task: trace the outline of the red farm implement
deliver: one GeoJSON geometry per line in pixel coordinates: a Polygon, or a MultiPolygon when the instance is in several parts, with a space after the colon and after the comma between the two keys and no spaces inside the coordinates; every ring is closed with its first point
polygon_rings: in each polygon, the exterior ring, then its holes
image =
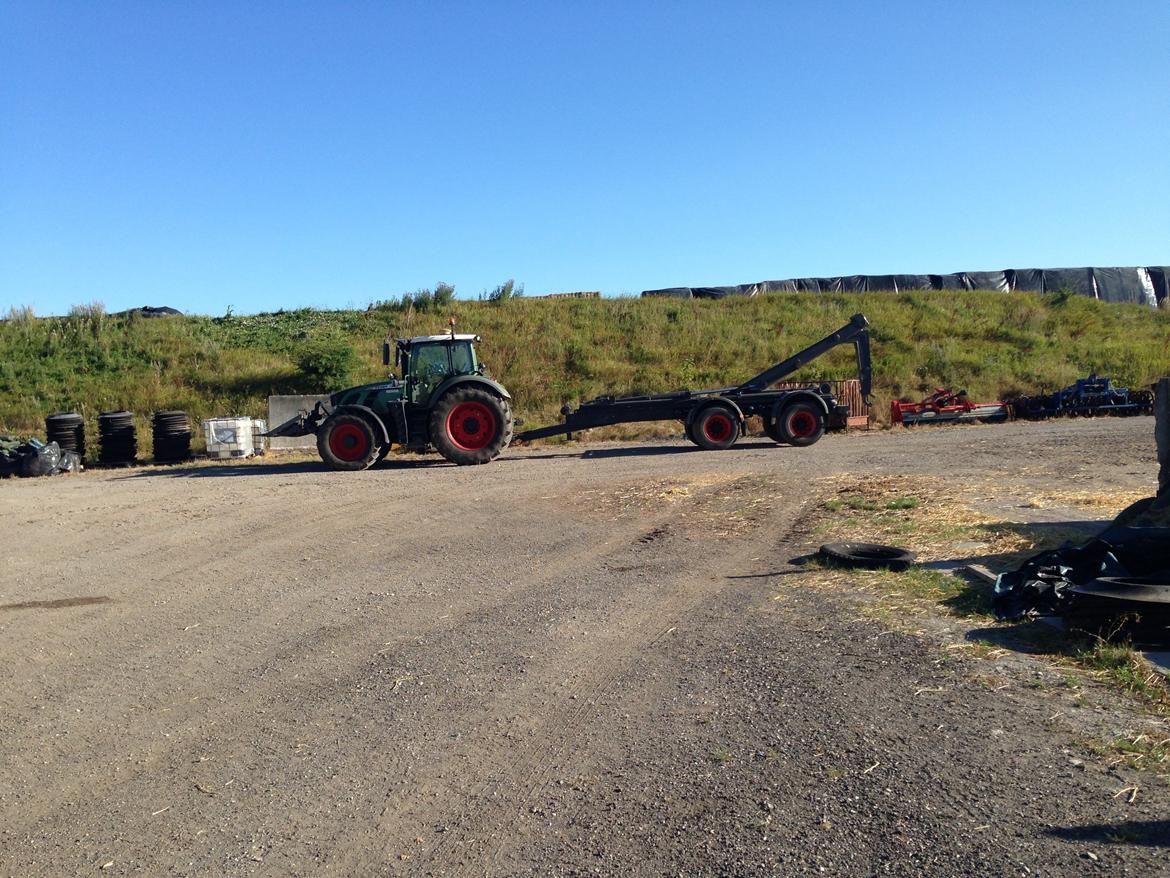
{"type": "Polygon", "coordinates": [[[965,391],[954,392],[940,388],[920,402],[916,403],[893,401],[891,405],[891,423],[909,425],[921,423],[937,423],[961,421],[982,421],[986,422],[1006,420],[1009,416],[1008,407],[1001,401],[986,403],[972,403],[968,398],[965,391]]]}

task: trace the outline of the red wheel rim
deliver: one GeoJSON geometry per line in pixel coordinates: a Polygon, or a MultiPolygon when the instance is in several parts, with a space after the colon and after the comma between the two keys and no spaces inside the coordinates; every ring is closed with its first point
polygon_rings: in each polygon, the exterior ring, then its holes
{"type": "Polygon", "coordinates": [[[707,439],[713,442],[723,442],[731,436],[733,428],[733,423],[730,417],[721,413],[717,413],[708,418],[703,425],[703,432],[707,439]]]}
{"type": "Polygon", "coordinates": [[[355,424],[349,423],[345,423],[335,426],[331,431],[329,437],[329,447],[334,456],[343,461],[350,462],[361,460],[367,456],[370,448],[369,439],[363,430],[355,424]]]}
{"type": "Polygon", "coordinates": [[[486,404],[470,401],[458,404],[449,413],[446,426],[449,438],[459,448],[469,451],[479,451],[489,446],[495,438],[497,430],[497,420],[493,411],[486,404]]]}
{"type": "Polygon", "coordinates": [[[788,423],[789,434],[795,438],[807,438],[815,434],[817,429],[817,420],[813,413],[802,410],[793,413],[789,418],[788,423]]]}

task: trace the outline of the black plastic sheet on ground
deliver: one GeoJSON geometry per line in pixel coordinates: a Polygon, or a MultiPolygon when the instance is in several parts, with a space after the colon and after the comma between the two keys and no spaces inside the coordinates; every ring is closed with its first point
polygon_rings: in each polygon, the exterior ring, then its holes
{"type": "Polygon", "coordinates": [[[993,596],[993,608],[1000,620],[1013,620],[1035,615],[1061,615],[1076,628],[1096,633],[1113,634],[1139,633],[1145,638],[1170,640],[1170,505],[1162,498],[1147,498],[1128,507],[1098,536],[1084,545],[1045,552],[1028,559],[1019,569],[998,576],[993,596]]]}
{"type": "Polygon", "coordinates": [[[63,451],[56,442],[42,443],[35,439],[25,443],[19,443],[11,437],[0,437],[0,476],[43,477],[65,472],[79,472],[82,466],[81,459],[77,453],[69,450],[63,451]]]}

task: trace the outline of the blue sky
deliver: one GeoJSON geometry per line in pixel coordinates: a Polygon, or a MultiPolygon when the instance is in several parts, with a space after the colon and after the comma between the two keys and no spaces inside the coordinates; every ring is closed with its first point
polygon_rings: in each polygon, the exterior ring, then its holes
{"type": "Polygon", "coordinates": [[[34,2],[0,0],[0,307],[31,304],[40,314],[63,313],[73,304],[101,301],[111,310],[147,304],[211,314],[317,306],[357,306],[446,280],[468,297],[513,277],[532,294],[583,289],[623,295],[663,286],[729,284],[795,276],[1170,263],[1170,3],[1067,2],[516,3],[34,2]]]}

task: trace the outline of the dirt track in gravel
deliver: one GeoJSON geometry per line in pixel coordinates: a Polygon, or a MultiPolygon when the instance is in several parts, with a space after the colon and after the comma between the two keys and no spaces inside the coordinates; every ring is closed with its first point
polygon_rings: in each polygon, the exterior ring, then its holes
{"type": "Polygon", "coordinates": [[[827,488],[818,481],[844,472],[1002,485],[1005,508],[1021,485],[1129,491],[1155,483],[1151,418],[833,436],[803,451],[753,439],[727,452],[701,452],[677,443],[514,449],[494,465],[461,469],[418,457],[358,474],[333,474],[310,462],[111,472],[0,485],[0,873],[15,875],[849,875],[1170,874],[1167,784],[1092,757],[1081,742],[1102,728],[1154,727],[1120,697],[1101,691],[1084,721],[1058,712],[1050,694],[1021,684],[994,691],[975,684],[980,659],[941,661],[938,643],[861,620],[847,597],[791,585],[789,560],[810,547],[795,525],[827,488]],[[1135,802],[1117,791],[1139,785],[1135,802]]]}

